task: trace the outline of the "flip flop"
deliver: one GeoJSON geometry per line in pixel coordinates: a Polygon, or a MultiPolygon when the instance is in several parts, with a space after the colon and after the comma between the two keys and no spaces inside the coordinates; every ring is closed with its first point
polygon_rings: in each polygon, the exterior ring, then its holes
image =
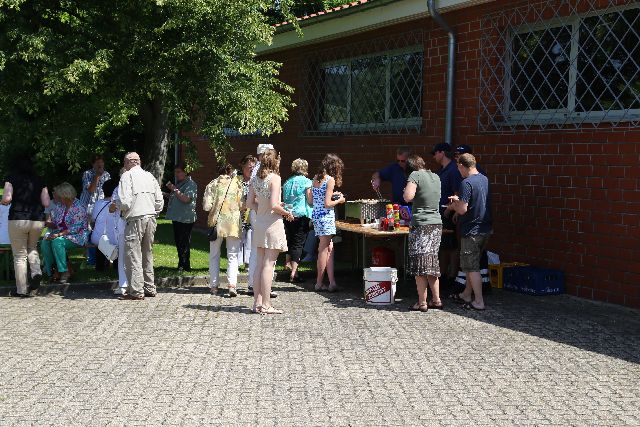
{"type": "Polygon", "coordinates": [[[431,302],[430,301],[427,305],[429,309],[433,309],[442,310],[444,309],[444,307],[443,303],[437,304],[435,304],[431,302]]]}
{"type": "Polygon", "coordinates": [[[460,294],[455,293],[453,294],[452,294],[448,297],[451,299],[456,303],[461,304],[467,304],[471,302],[472,301],[467,301],[463,299],[460,295],[460,294]]]}
{"type": "Polygon", "coordinates": [[[475,306],[474,306],[472,302],[468,302],[463,305],[463,309],[481,311],[485,311],[485,308],[479,308],[475,306]]]}
{"type": "Polygon", "coordinates": [[[418,303],[415,304],[408,307],[409,311],[414,311],[427,312],[429,308],[428,305],[429,304],[416,304],[418,303]]]}

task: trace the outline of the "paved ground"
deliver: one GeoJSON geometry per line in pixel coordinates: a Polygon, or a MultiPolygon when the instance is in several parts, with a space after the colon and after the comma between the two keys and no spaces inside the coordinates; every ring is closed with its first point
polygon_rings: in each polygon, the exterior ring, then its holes
{"type": "Polygon", "coordinates": [[[275,304],[287,312],[283,316],[264,317],[250,313],[251,299],[247,295],[232,299],[208,295],[203,288],[164,290],[158,297],[140,302],[115,301],[107,291],[86,289],[28,299],[0,298],[2,329],[0,337],[0,425],[321,425],[579,425],[640,426],[640,312],[563,296],[539,298],[496,292],[488,299],[489,309],[485,313],[467,312],[450,304],[444,312],[413,313],[405,310],[408,300],[389,307],[366,307],[357,293],[319,294],[280,283],[280,295],[275,304]]]}

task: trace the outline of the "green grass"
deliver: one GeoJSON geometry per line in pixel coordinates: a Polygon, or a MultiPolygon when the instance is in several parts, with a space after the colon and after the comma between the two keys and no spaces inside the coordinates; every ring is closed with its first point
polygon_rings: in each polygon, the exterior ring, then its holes
{"type": "MultiPolygon", "coordinates": [[[[171,220],[159,219],[155,237],[155,241],[153,249],[154,255],[154,268],[156,277],[161,278],[183,276],[208,276],[209,252],[209,243],[204,232],[194,229],[192,233],[191,250],[191,272],[177,272],[177,254],[174,242],[171,220]]],[[[86,251],[83,247],[69,251],[70,260],[74,273],[71,282],[96,282],[117,280],[117,265],[113,264],[111,269],[101,272],[96,271],[94,267],[86,263],[86,251]]],[[[315,261],[300,263],[299,272],[307,273],[315,271],[315,261]]],[[[350,263],[336,262],[336,271],[348,271],[351,267],[350,263]]],[[[283,271],[286,256],[283,252],[278,259],[276,271],[283,271]]],[[[227,265],[226,253],[223,246],[220,267],[222,271],[226,271],[227,265]]],[[[13,281],[0,281],[0,284],[13,284],[13,281]]],[[[239,271],[245,272],[244,265],[239,271]]]]}

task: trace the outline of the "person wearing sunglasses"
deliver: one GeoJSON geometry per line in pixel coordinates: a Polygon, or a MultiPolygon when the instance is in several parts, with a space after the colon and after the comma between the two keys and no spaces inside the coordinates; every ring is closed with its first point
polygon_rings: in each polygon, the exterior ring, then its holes
{"type": "Polygon", "coordinates": [[[382,181],[386,181],[391,183],[392,191],[392,195],[391,199],[392,203],[405,204],[403,197],[403,193],[407,182],[407,160],[411,154],[411,150],[407,147],[402,147],[397,149],[396,154],[396,162],[391,164],[380,170],[372,174],[371,183],[374,190],[379,193],[379,189],[382,181]]]}

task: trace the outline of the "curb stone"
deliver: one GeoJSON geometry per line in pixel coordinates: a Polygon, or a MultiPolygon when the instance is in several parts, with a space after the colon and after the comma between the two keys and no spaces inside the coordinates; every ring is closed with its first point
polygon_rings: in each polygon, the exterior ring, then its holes
{"type": "MultiPolygon", "coordinates": [[[[64,294],[70,291],[110,291],[115,289],[119,283],[116,279],[109,281],[82,282],[62,284],[41,284],[37,291],[32,291],[32,294],[38,295],[57,294],[64,294]]],[[[184,276],[156,278],[155,283],[158,288],[176,288],[209,286],[209,275],[205,276],[184,276]]],[[[8,297],[11,291],[15,290],[15,285],[2,285],[0,288],[0,297],[8,297]]],[[[247,274],[238,274],[238,281],[246,283],[247,279],[247,274]]]]}

